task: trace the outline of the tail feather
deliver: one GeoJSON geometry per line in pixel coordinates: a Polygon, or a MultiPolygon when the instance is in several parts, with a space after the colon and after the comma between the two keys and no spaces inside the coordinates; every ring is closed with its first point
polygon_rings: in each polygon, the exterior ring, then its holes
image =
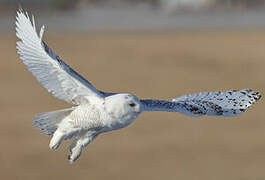
{"type": "Polygon", "coordinates": [[[75,109],[73,108],[70,108],[66,109],[49,112],[44,113],[36,115],[33,120],[33,125],[39,129],[45,134],[49,136],[52,136],[57,129],[58,128],[58,124],[75,109]]]}

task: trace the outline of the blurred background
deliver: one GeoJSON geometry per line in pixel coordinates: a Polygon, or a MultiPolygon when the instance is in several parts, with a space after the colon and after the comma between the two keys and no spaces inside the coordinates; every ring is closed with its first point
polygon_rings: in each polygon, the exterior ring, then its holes
{"type": "Polygon", "coordinates": [[[265,91],[265,1],[261,0],[64,0],[0,0],[0,43],[1,55],[0,78],[1,82],[0,105],[1,118],[0,123],[0,139],[1,143],[0,160],[0,179],[25,179],[29,180],[44,179],[109,179],[126,179],[130,180],[143,179],[161,180],[159,179],[206,180],[265,180],[265,121],[263,116],[265,105],[262,99],[245,113],[236,117],[210,117],[192,118],[176,113],[159,112],[142,114],[131,126],[121,130],[107,133],[100,136],[85,149],[81,157],[74,165],[70,165],[67,160],[68,140],[54,153],[48,147],[50,138],[42,134],[32,126],[32,118],[38,113],[61,109],[71,106],[52,97],[34,78],[26,69],[17,56],[15,44],[15,17],[19,2],[23,8],[34,14],[38,28],[43,24],[47,27],[43,38],[58,55],[99,89],[109,92],[130,92],[141,98],[149,98],[170,99],[184,94],[205,91],[251,88],[260,91],[263,95],[265,91]]]}

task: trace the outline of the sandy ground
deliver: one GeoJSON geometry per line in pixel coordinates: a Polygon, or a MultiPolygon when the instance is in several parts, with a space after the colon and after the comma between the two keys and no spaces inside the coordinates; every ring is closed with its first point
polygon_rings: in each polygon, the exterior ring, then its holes
{"type": "MultiPolygon", "coordinates": [[[[70,141],[66,142],[55,152],[51,151],[48,146],[50,138],[42,134],[31,125],[33,116],[38,113],[65,108],[71,106],[52,97],[37,82],[18,59],[15,48],[15,39],[14,34],[0,34],[1,63],[0,70],[1,89],[0,98],[0,110],[1,114],[0,129],[0,140],[1,144],[0,159],[0,179],[25,179],[29,180],[44,179],[54,180],[63,179],[105,179],[112,180],[123,179],[134,180],[138,179],[197,180],[265,180],[265,125],[264,112],[265,104],[262,99],[247,112],[237,117],[210,117],[192,118],[176,113],[159,112],[142,114],[132,125],[124,129],[101,135],[91,144],[84,151],[81,158],[74,165],[70,165],[67,160],[67,149],[70,141]]],[[[168,99],[188,93],[217,90],[238,89],[249,87],[260,91],[263,95],[265,91],[265,32],[251,30],[242,32],[233,31],[219,32],[204,31],[200,32],[191,31],[187,32],[141,33],[102,33],[56,34],[46,33],[45,38],[48,43],[64,60],[101,90],[117,92],[130,92],[142,98],[161,98],[168,99]]]]}

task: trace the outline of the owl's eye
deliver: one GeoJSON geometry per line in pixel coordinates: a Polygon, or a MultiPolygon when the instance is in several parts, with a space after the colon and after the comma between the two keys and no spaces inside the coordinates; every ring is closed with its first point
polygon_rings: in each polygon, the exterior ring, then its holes
{"type": "Polygon", "coordinates": [[[133,103],[128,104],[132,107],[133,107],[137,104],[133,103]]]}

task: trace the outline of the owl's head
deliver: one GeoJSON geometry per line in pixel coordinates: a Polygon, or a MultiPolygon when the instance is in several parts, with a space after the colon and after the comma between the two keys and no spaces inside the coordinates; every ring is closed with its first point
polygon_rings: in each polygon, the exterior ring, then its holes
{"type": "Polygon", "coordinates": [[[141,112],[141,104],[138,98],[135,96],[131,94],[123,93],[119,94],[116,94],[105,98],[105,105],[107,112],[116,118],[126,118],[124,119],[136,118],[141,112]]]}

